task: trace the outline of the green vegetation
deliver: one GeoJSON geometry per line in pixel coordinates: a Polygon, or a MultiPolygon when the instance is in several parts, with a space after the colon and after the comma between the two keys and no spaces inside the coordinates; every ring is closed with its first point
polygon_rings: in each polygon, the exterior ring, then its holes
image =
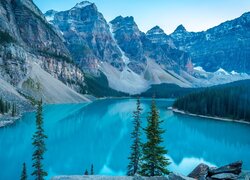
{"type": "Polygon", "coordinates": [[[44,171],[42,162],[44,153],[45,153],[46,149],[45,144],[45,140],[47,137],[45,134],[43,127],[43,119],[42,110],[43,112],[42,105],[42,99],[38,104],[36,118],[36,131],[33,136],[33,141],[32,145],[34,146],[34,151],[32,156],[33,164],[32,166],[34,169],[32,176],[34,176],[35,180],[44,180],[44,177],[47,176],[47,172],[45,171],[44,171]]]}
{"type": "Polygon", "coordinates": [[[4,32],[0,30],[0,44],[9,43],[15,42],[15,39],[11,36],[8,34],[10,33],[4,32]]]}
{"type": "Polygon", "coordinates": [[[39,101],[38,101],[34,98],[31,96],[30,96],[19,90],[18,89],[18,93],[24,97],[28,100],[30,101],[30,102],[33,106],[37,105],[39,101]]]}
{"type": "Polygon", "coordinates": [[[91,168],[91,175],[94,175],[94,167],[92,163],[91,168]]]}
{"type": "Polygon", "coordinates": [[[208,88],[200,92],[190,94],[180,98],[176,100],[173,106],[175,108],[190,113],[208,116],[226,118],[248,121],[250,122],[250,80],[243,80],[245,81],[240,81],[223,85],[208,88]]]}
{"type": "Polygon", "coordinates": [[[127,174],[129,176],[133,176],[138,173],[139,173],[141,165],[142,152],[141,131],[141,116],[142,110],[140,100],[138,97],[137,102],[137,107],[136,109],[133,113],[134,121],[133,120],[134,129],[132,133],[131,132],[131,137],[133,140],[133,142],[131,148],[131,153],[129,159],[130,162],[129,162],[127,174]]]}
{"type": "Polygon", "coordinates": [[[167,151],[161,144],[163,141],[162,135],[165,131],[160,126],[163,121],[160,120],[159,113],[154,99],[153,98],[151,106],[151,110],[147,119],[147,126],[144,130],[147,138],[147,142],[144,144],[142,149],[143,151],[141,171],[140,174],[143,176],[162,176],[170,173],[166,167],[170,164],[169,160],[165,156],[167,153],[167,151]]]}
{"type": "Polygon", "coordinates": [[[0,101],[0,114],[5,114],[9,112],[11,108],[11,104],[8,102],[3,100],[1,96],[0,101]]]}
{"type": "Polygon", "coordinates": [[[28,178],[27,174],[26,165],[27,164],[23,163],[23,166],[20,180],[27,180],[27,176],[28,178]]]}
{"type": "Polygon", "coordinates": [[[0,101],[0,114],[11,114],[12,117],[14,117],[18,114],[17,112],[17,108],[15,103],[13,103],[11,104],[10,102],[6,101],[3,100],[1,96],[0,101]]]}
{"type": "Polygon", "coordinates": [[[86,86],[82,88],[82,93],[86,93],[94,95],[97,97],[117,97],[128,96],[128,94],[121,92],[119,92],[110,88],[108,84],[108,80],[104,74],[100,72],[100,74],[98,77],[94,77],[87,74],[86,73],[85,78],[86,86]]]}
{"type": "Polygon", "coordinates": [[[130,161],[128,166],[128,170],[127,174],[130,176],[137,174],[144,176],[161,176],[169,174],[167,167],[170,163],[168,159],[164,156],[168,153],[166,149],[161,145],[163,142],[162,134],[165,132],[160,126],[163,121],[159,120],[160,119],[158,110],[154,99],[152,100],[151,109],[148,116],[147,121],[147,125],[144,131],[146,136],[146,140],[145,144],[141,143],[141,131],[140,133],[141,125],[141,113],[142,109],[140,104],[140,100],[138,98],[137,103],[137,107],[135,112],[134,110],[134,119],[133,123],[135,128],[131,134],[133,141],[131,148],[131,153],[129,159],[130,161]]]}
{"type": "Polygon", "coordinates": [[[14,117],[17,115],[17,111],[16,104],[13,103],[12,106],[11,112],[11,116],[14,117]]]}
{"type": "Polygon", "coordinates": [[[149,97],[156,96],[158,98],[176,98],[184,95],[189,94],[193,92],[196,92],[202,90],[199,88],[183,88],[177,85],[173,84],[161,84],[157,85],[152,85],[150,89],[147,90],[147,91],[140,94],[141,97],[149,97]]]}
{"type": "Polygon", "coordinates": [[[84,175],[89,175],[87,168],[84,173],[84,175]]]}
{"type": "Polygon", "coordinates": [[[35,82],[35,80],[33,80],[33,79],[29,77],[26,81],[25,80],[22,86],[27,89],[32,89],[38,91],[41,89],[41,84],[39,82],[35,82]]]}

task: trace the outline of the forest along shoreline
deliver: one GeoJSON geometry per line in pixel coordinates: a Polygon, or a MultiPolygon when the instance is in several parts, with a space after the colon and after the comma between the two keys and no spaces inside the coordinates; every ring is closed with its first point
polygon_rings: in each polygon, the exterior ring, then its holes
{"type": "Polygon", "coordinates": [[[197,114],[186,112],[182,110],[177,109],[172,107],[169,107],[168,110],[170,110],[174,113],[181,114],[181,115],[185,115],[194,117],[205,118],[215,120],[228,122],[232,122],[246,124],[250,125],[250,122],[245,121],[243,120],[239,120],[227,118],[219,117],[209,116],[197,114]]]}

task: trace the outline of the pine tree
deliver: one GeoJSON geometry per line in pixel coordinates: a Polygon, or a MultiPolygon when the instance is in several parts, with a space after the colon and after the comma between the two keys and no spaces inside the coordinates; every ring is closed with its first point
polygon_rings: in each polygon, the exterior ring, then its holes
{"type": "Polygon", "coordinates": [[[23,167],[20,180],[27,180],[27,174],[26,165],[27,164],[23,163],[23,167]]]}
{"type": "Polygon", "coordinates": [[[166,167],[170,164],[168,159],[164,156],[167,154],[167,150],[160,144],[163,142],[163,138],[161,136],[165,131],[160,127],[160,123],[164,122],[159,120],[159,114],[154,98],[152,101],[151,110],[148,117],[147,122],[147,126],[144,131],[146,135],[147,141],[143,146],[142,168],[140,172],[141,175],[146,176],[162,176],[170,173],[166,167]]]}
{"type": "Polygon", "coordinates": [[[35,178],[35,180],[44,180],[44,177],[47,176],[47,172],[45,171],[44,171],[42,163],[44,153],[46,150],[45,144],[45,140],[47,137],[45,134],[43,127],[43,123],[42,108],[42,100],[38,102],[38,105],[36,117],[36,131],[32,138],[33,140],[34,151],[32,157],[33,163],[32,168],[33,166],[34,170],[32,174],[35,178]]]}
{"type": "Polygon", "coordinates": [[[94,167],[92,163],[91,168],[91,175],[94,175],[94,167]]]}
{"type": "Polygon", "coordinates": [[[138,98],[137,101],[137,105],[136,109],[133,113],[133,118],[134,118],[133,122],[134,128],[132,134],[131,132],[131,137],[133,140],[133,142],[131,146],[131,153],[128,159],[130,160],[128,167],[127,175],[129,176],[133,176],[140,171],[142,150],[141,147],[142,147],[141,138],[141,114],[142,110],[140,100],[140,98],[138,98]]]}
{"type": "Polygon", "coordinates": [[[89,175],[88,170],[86,168],[84,175],[89,175]]]}
{"type": "Polygon", "coordinates": [[[13,118],[16,114],[16,107],[14,103],[12,105],[12,111],[11,114],[13,118]]]}

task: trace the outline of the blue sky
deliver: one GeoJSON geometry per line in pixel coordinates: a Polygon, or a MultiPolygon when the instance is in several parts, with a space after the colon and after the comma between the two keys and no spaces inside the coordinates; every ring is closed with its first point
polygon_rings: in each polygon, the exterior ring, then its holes
{"type": "MultiPolygon", "coordinates": [[[[192,31],[198,31],[205,30],[227,20],[230,20],[238,17],[245,12],[250,11],[250,0],[92,0],[97,6],[100,12],[103,14],[107,21],[114,19],[117,15],[128,16],[134,16],[136,22],[141,30],[145,32],[154,26],[158,25],[165,30],[166,33],[171,33],[178,25],[183,24],[187,30],[192,31]]],[[[59,11],[63,10],[67,10],[74,6],[77,2],[81,2],[81,0],[33,0],[38,7],[44,12],[50,9],[54,9],[59,11]]]]}

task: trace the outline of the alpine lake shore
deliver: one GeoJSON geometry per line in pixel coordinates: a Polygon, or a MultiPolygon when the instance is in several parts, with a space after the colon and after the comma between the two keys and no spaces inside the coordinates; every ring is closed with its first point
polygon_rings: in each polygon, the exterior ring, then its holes
{"type": "Polygon", "coordinates": [[[82,176],[78,175],[70,176],[57,176],[52,178],[51,180],[84,180],[88,179],[93,180],[249,180],[250,178],[250,171],[248,171],[242,170],[242,166],[243,162],[242,161],[238,161],[221,167],[210,167],[207,165],[202,163],[200,164],[187,176],[182,175],[178,173],[172,172],[168,175],[163,177],[143,177],[138,175],[134,176],[111,176],[91,175],[86,175],[82,176]]]}

